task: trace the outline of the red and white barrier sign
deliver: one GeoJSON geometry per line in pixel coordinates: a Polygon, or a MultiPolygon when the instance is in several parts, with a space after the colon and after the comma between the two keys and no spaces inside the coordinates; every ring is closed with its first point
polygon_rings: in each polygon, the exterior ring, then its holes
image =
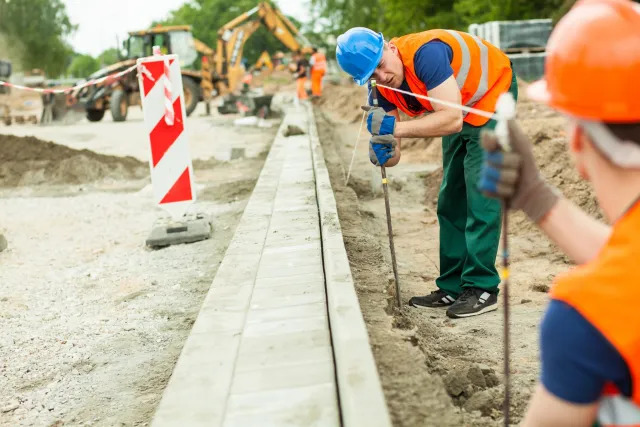
{"type": "Polygon", "coordinates": [[[157,55],[136,60],[139,70],[138,74],[145,124],[149,133],[150,151],[150,165],[154,199],[158,205],[177,219],[185,215],[189,207],[196,199],[192,164],[185,127],[185,105],[180,67],[177,55],[157,55]]]}

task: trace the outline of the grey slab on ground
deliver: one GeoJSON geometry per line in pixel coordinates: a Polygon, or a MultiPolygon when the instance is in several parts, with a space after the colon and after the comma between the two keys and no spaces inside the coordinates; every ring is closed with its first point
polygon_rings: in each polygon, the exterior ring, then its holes
{"type": "Polygon", "coordinates": [[[179,221],[173,221],[156,225],[152,230],[146,241],[146,245],[153,248],[160,248],[178,244],[193,243],[210,238],[212,231],[212,223],[211,218],[200,215],[199,215],[179,221]]]}
{"type": "Polygon", "coordinates": [[[153,419],[152,427],[186,426],[237,427],[303,426],[308,427],[389,427],[390,423],[353,284],[339,226],[327,240],[322,236],[329,224],[320,220],[320,214],[331,212],[326,203],[335,203],[325,170],[319,196],[323,201],[318,209],[316,174],[318,166],[324,163],[320,152],[312,152],[312,140],[308,134],[285,137],[281,131],[292,125],[315,130],[313,115],[305,108],[289,108],[233,238],[202,306],[153,419]],[[325,284],[325,262],[328,254],[331,265],[327,278],[332,286],[328,294],[325,284]],[[323,240],[332,244],[323,249],[323,240]]]}

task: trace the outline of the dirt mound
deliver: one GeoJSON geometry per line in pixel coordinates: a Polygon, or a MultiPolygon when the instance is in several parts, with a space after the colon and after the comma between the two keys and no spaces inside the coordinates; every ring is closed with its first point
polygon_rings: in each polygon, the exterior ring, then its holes
{"type": "Polygon", "coordinates": [[[323,89],[323,96],[318,100],[316,105],[319,106],[345,121],[351,123],[358,123],[362,120],[363,112],[360,107],[367,104],[367,88],[355,85],[344,86],[338,85],[326,85],[323,89]]]}
{"type": "Polygon", "coordinates": [[[40,140],[34,137],[20,137],[9,135],[0,135],[0,186],[5,187],[45,184],[78,184],[92,182],[104,179],[122,180],[143,178],[149,176],[148,165],[132,157],[117,157],[100,154],[87,150],[77,150],[50,142],[40,140]]]}

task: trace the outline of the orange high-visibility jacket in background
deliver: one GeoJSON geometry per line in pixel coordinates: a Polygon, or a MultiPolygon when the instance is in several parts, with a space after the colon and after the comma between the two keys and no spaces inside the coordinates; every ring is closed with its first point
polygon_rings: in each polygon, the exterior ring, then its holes
{"type": "Polygon", "coordinates": [[[315,53],[310,57],[313,59],[312,71],[326,71],[326,60],[325,55],[319,52],[315,53]]]}
{"type": "Polygon", "coordinates": [[[557,278],[551,293],[553,299],[563,301],[573,307],[601,333],[616,349],[625,361],[630,371],[632,382],[632,395],[628,398],[620,393],[614,384],[607,384],[603,393],[598,414],[598,421],[603,427],[640,426],[640,311],[630,308],[630,304],[640,298],[640,268],[638,268],[638,254],[640,254],[640,201],[614,224],[612,233],[605,247],[601,249],[596,259],[557,278]]]}
{"type": "MultiPolygon", "coordinates": [[[[398,49],[405,68],[405,78],[412,92],[421,95],[428,96],[426,85],[417,77],[414,66],[414,58],[416,53],[424,44],[433,40],[439,40],[447,44],[452,49],[453,57],[451,64],[455,78],[461,93],[461,103],[467,106],[493,113],[499,96],[509,90],[513,78],[509,57],[499,49],[486,41],[466,33],[452,30],[429,30],[392,39],[390,43],[394,44],[398,49]]],[[[417,98],[425,110],[416,112],[409,109],[402,94],[384,88],[378,87],[381,94],[390,102],[412,117],[434,110],[430,102],[426,100],[417,98]]],[[[483,126],[489,119],[475,114],[463,112],[464,122],[477,126],[483,126]]]]}

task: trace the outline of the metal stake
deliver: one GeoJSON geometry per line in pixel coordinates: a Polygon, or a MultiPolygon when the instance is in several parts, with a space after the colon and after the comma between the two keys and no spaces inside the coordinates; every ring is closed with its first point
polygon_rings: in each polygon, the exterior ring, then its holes
{"type": "MultiPolygon", "coordinates": [[[[383,187],[385,202],[387,223],[388,229],[389,243],[392,262],[392,266],[394,275],[396,296],[396,303],[399,310],[401,307],[401,302],[400,287],[397,266],[391,218],[390,205],[388,190],[388,183],[385,166],[381,166],[382,183],[383,187]]],[[[373,98],[374,107],[378,107],[378,102],[376,80],[371,80],[371,87],[373,98]]]]}

